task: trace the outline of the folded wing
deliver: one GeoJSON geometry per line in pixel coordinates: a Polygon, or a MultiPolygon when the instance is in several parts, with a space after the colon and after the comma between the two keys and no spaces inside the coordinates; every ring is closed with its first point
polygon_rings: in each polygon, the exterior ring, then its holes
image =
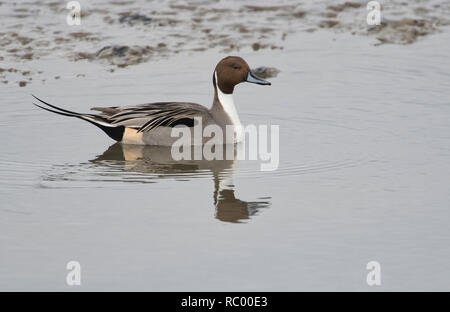
{"type": "Polygon", "coordinates": [[[198,104],[181,102],[160,102],[133,106],[100,108],[96,107],[92,108],[92,110],[102,111],[101,112],[100,116],[108,120],[111,125],[122,126],[133,128],[141,132],[150,131],[160,126],[173,127],[177,125],[185,125],[190,127],[194,125],[194,117],[204,117],[208,112],[206,108],[198,104]]]}

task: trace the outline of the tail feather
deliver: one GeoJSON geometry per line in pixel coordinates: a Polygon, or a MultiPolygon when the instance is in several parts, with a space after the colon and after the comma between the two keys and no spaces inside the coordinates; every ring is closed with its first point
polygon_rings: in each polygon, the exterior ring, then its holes
{"type": "Polygon", "coordinates": [[[78,115],[74,114],[67,113],[54,110],[52,110],[48,108],[47,108],[35,103],[32,103],[36,106],[47,111],[62,115],[72,117],[79,117],[78,115]]]}
{"type": "Polygon", "coordinates": [[[61,111],[69,114],[78,115],[82,115],[82,114],[75,112],[60,108],[44,101],[40,99],[34,95],[32,95],[34,98],[43,104],[44,104],[50,107],[59,111],[61,111]]]}
{"type": "Polygon", "coordinates": [[[32,103],[36,106],[47,111],[65,116],[71,117],[75,117],[87,121],[92,124],[93,124],[103,130],[108,136],[117,141],[121,141],[122,139],[125,128],[124,126],[117,126],[113,125],[107,121],[104,117],[92,114],[83,114],[63,109],[48,103],[40,99],[33,95],[31,95],[41,103],[46,105],[52,108],[52,109],[45,107],[35,103],[32,103]]]}

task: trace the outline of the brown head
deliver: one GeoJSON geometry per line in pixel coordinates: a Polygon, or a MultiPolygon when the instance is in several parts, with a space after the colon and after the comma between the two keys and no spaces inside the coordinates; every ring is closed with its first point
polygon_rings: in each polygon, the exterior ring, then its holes
{"type": "Polygon", "coordinates": [[[241,57],[233,56],[228,56],[220,61],[216,66],[213,79],[214,85],[216,85],[216,78],[217,80],[217,84],[219,88],[223,93],[228,94],[232,94],[235,86],[242,82],[247,82],[254,83],[262,85],[271,85],[271,83],[260,78],[253,74],[248,64],[241,57]]]}

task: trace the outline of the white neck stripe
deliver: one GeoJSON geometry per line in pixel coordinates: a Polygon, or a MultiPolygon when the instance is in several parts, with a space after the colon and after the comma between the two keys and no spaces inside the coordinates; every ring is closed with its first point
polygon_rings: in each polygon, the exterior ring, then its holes
{"type": "Polygon", "coordinates": [[[225,111],[231,120],[233,125],[238,126],[242,125],[241,124],[236,108],[234,102],[233,94],[226,94],[221,91],[219,87],[218,82],[217,74],[215,71],[216,90],[217,88],[218,97],[219,101],[223,107],[225,111]]]}

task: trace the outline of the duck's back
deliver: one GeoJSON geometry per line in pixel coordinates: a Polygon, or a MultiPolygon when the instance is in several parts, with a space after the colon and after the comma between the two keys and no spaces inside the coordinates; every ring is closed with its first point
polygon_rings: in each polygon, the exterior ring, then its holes
{"type": "Polygon", "coordinates": [[[106,119],[112,125],[121,126],[125,127],[124,134],[121,142],[135,144],[158,145],[170,146],[179,138],[171,136],[173,127],[180,125],[190,127],[194,127],[194,118],[201,118],[202,124],[206,125],[212,123],[212,118],[207,108],[199,104],[186,102],[159,102],[121,107],[95,107],[91,110],[96,110],[101,112],[100,116],[106,119]]]}

